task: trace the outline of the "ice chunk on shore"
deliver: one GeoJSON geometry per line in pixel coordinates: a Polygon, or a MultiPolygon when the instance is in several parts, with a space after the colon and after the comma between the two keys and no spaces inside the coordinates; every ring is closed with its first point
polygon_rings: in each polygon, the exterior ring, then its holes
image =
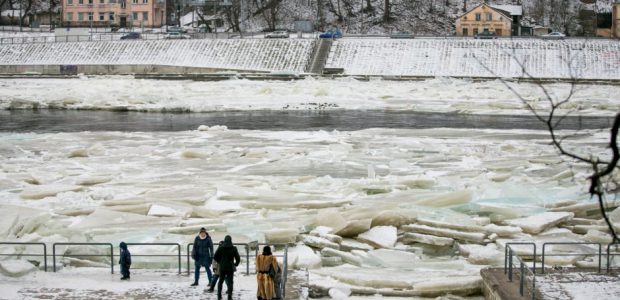
{"type": "Polygon", "coordinates": [[[349,221],[344,228],[343,228],[336,232],[336,234],[342,237],[353,237],[358,235],[370,229],[372,221],[372,219],[363,219],[361,220],[357,220],[349,221]]]}
{"type": "Polygon", "coordinates": [[[327,247],[328,248],[339,249],[339,245],[338,244],[324,238],[316,236],[308,235],[302,235],[302,242],[307,245],[315,248],[322,249],[327,247]]]}
{"type": "Polygon", "coordinates": [[[303,268],[307,268],[311,269],[320,267],[322,263],[321,257],[317,254],[309,247],[305,245],[300,243],[294,247],[290,248],[288,253],[289,257],[289,262],[292,268],[297,268],[301,269],[303,268]]]}
{"type": "Polygon", "coordinates": [[[29,262],[24,260],[7,260],[5,261],[0,261],[0,273],[6,276],[13,277],[21,277],[37,270],[36,266],[29,262]]]}
{"type": "Polygon", "coordinates": [[[412,224],[410,225],[405,225],[400,229],[411,232],[425,234],[451,238],[458,240],[468,241],[477,243],[481,243],[486,239],[486,234],[477,232],[463,232],[455,230],[450,229],[438,228],[434,228],[429,226],[423,225],[412,224]]]}
{"type": "Polygon", "coordinates": [[[150,208],[147,215],[149,216],[166,217],[177,217],[188,218],[191,214],[192,208],[188,206],[175,205],[171,204],[153,204],[150,208]]]}
{"type": "Polygon", "coordinates": [[[468,190],[464,190],[460,191],[457,191],[445,194],[424,199],[416,201],[415,204],[417,205],[435,207],[442,207],[458,205],[469,203],[472,199],[472,192],[468,190]]]}
{"type": "Polygon", "coordinates": [[[481,292],[482,282],[482,278],[479,276],[450,276],[439,279],[434,279],[414,284],[414,291],[424,292],[426,296],[430,296],[432,291],[441,294],[449,293],[463,296],[476,295],[481,292]]]}
{"type": "Polygon", "coordinates": [[[352,239],[348,239],[344,238],[340,244],[340,249],[344,251],[360,250],[365,251],[369,251],[374,249],[374,247],[365,243],[362,243],[358,241],[352,239]]]}
{"type": "Polygon", "coordinates": [[[64,192],[73,191],[79,191],[84,188],[80,186],[68,185],[63,185],[57,184],[59,185],[49,184],[51,185],[36,186],[32,186],[25,188],[20,194],[21,199],[33,200],[37,200],[42,199],[46,197],[55,196],[60,193],[64,192]]]}
{"type": "Polygon", "coordinates": [[[324,248],[325,249],[321,250],[321,256],[332,257],[340,257],[344,262],[357,266],[361,266],[362,264],[362,258],[359,257],[355,255],[345,252],[329,248],[324,248]]]}
{"type": "Polygon", "coordinates": [[[397,229],[392,226],[378,226],[374,227],[368,231],[358,235],[357,239],[361,241],[367,242],[369,244],[378,248],[393,248],[397,240],[397,229]]]}
{"type": "Polygon", "coordinates": [[[467,257],[466,259],[469,263],[483,265],[499,265],[503,260],[503,255],[504,253],[497,250],[497,245],[493,244],[489,244],[485,246],[475,245],[460,244],[458,245],[460,253],[467,257]]]}
{"type": "Polygon", "coordinates": [[[412,270],[414,268],[416,261],[420,260],[420,256],[414,253],[396,250],[386,249],[380,249],[367,252],[367,256],[364,260],[364,263],[373,266],[378,266],[384,268],[392,268],[412,270]]]}
{"type": "Polygon", "coordinates": [[[532,234],[539,234],[547,229],[563,222],[571,220],[574,216],[574,214],[569,212],[548,212],[540,214],[518,219],[507,220],[506,223],[510,225],[520,227],[524,232],[532,234]]]}
{"type": "Polygon", "coordinates": [[[445,237],[439,237],[431,235],[422,234],[416,233],[407,232],[403,234],[402,243],[419,243],[436,246],[450,246],[454,243],[454,239],[445,237]]]}

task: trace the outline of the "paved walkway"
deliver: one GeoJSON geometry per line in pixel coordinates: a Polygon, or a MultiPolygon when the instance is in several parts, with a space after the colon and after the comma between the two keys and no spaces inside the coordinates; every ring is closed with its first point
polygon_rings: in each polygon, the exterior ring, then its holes
{"type": "MultiPolygon", "coordinates": [[[[58,273],[44,272],[38,272],[19,278],[0,277],[0,299],[117,299],[165,299],[169,300],[208,299],[217,299],[216,293],[208,293],[206,289],[207,279],[202,277],[200,287],[189,287],[194,278],[176,274],[172,271],[132,270],[132,279],[128,281],[120,281],[120,274],[110,274],[107,269],[87,268],[64,269],[58,273]]],[[[236,274],[235,279],[234,299],[255,299],[256,287],[256,281],[254,273],[250,275],[236,274]]]]}

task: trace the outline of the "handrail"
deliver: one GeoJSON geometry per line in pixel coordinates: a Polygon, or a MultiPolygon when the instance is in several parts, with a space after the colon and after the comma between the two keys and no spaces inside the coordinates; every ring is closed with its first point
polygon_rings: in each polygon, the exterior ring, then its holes
{"type": "MultiPolygon", "coordinates": [[[[249,275],[249,261],[250,257],[249,256],[249,252],[250,248],[248,243],[233,243],[234,246],[244,246],[244,247],[246,251],[246,275],[249,275]]],[[[187,275],[189,276],[191,271],[190,266],[190,253],[191,255],[190,246],[194,246],[194,243],[189,243],[187,246],[187,250],[186,254],[187,260],[187,275]]]]}
{"type": "Polygon", "coordinates": [[[27,256],[38,257],[43,256],[44,260],[44,271],[47,272],[47,247],[45,243],[31,242],[0,242],[0,245],[39,245],[43,246],[43,254],[28,254],[30,253],[22,254],[24,253],[16,254],[0,254],[0,256],[27,256]]]}
{"type": "MultiPolygon", "coordinates": [[[[536,269],[537,247],[535,243],[533,242],[510,242],[505,244],[505,252],[504,267],[504,271],[505,275],[507,272],[507,268],[508,260],[507,261],[509,249],[513,249],[509,246],[511,245],[529,245],[533,246],[533,257],[534,255],[533,264],[533,271],[535,274],[536,270],[536,269]]],[[[512,257],[508,258],[511,259],[511,258],[512,257]]]]}
{"type": "MultiPolygon", "coordinates": [[[[519,291],[521,296],[524,296],[524,292],[526,277],[526,272],[530,272],[532,279],[532,290],[531,295],[533,300],[535,299],[536,275],[535,273],[536,247],[535,243],[507,243],[505,249],[508,253],[508,273],[509,281],[512,282],[512,268],[513,264],[512,257],[516,256],[519,266],[520,273],[519,277],[519,291]],[[534,265],[533,269],[525,268],[526,264],[521,257],[517,255],[513,255],[514,250],[510,246],[510,244],[521,245],[533,245],[534,249],[534,265]]],[[[505,258],[505,274],[506,272],[506,256],[505,258]]]]}
{"type": "MultiPolygon", "coordinates": [[[[545,251],[547,245],[598,245],[599,250],[598,253],[598,272],[601,273],[602,255],[602,246],[600,243],[582,242],[548,242],[543,244],[542,253],[542,273],[545,274],[545,258],[546,256],[545,251]]],[[[567,254],[563,254],[547,255],[548,256],[565,256],[588,255],[596,255],[596,253],[571,253],[567,254]]]]}
{"type": "MultiPolygon", "coordinates": [[[[114,262],[113,245],[110,243],[54,243],[52,247],[53,251],[52,255],[53,257],[53,272],[56,272],[56,246],[75,246],[79,245],[90,246],[110,246],[110,261],[111,273],[114,274],[114,262]]],[[[81,254],[73,254],[69,257],[87,257],[108,256],[104,255],[95,254],[91,255],[81,254]]],[[[64,258],[64,252],[63,255],[64,258]]]]}
{"type": "MultiPolygon", "coordinates": [[[[286,293],[286,284],[288,276],[288,244],[283,244],[263,243],[257,243],[256,246],[255,253],[255,257],[259,256],[258,255],[259,249],[262,246],[272,246],[273,249],[272,252],[275,252],[275,248],[279,246],[284,247],[284,254],[282,255],[274,255],[276,254],[272,255],[278,257],[283,257],[283,269],[281,277],[281,281],[282,297],[284,300],[286,293]]],[[[258,270],[255,271],[258,272],[258,270]]]]}
{"type": "Polygon", "coordinates": [[[180,274],[182,273],[181,268],[182,265],[181,260],[181,245],[178,243],[126,243],[128,247],[131,246],[176,246],[177,248],[177,254],[175,255],[164,254],[160,255],[156,254],[132,254],[133,257],[167,257],[176,256],[178,259],[178,273],[180,274]]]}

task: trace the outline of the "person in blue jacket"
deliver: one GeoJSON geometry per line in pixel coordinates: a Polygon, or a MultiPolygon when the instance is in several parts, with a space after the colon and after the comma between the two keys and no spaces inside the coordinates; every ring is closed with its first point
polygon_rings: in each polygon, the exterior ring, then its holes
{"type": "Polygon", "coordinates": [[[211,238],[204,227],[200,229],[199,235],[195,238],[192,251],[192,257],[195,262],[195,267],[194,282],[190,286],[197,286],[199,281],[201,267],[204,266],[206,270],[210,286],[212,279],[212,273],[210,269],[213,257],[213,244],[211,238]]]}
{"type": "Polygon", "coordinates": [[[129,271],[131,264],[131,255],[129,251],[125,242],[121,242],[119,246],[120,248],[120,257],[119,262],[121,269],[121,273],[122,275],[121,280],[126,280],[130,279],[130,271],[129,271]]]}

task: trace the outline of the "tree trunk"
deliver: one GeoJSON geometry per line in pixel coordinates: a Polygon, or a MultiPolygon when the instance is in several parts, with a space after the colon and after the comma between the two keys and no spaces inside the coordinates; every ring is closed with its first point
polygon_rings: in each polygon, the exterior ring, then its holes
{"type": "Polygon", "coordinates": [[[384,0],[384,17],[383,15],[384,22],[389,22],[390,20],[390,1],[388,0],[384,0]]]}

